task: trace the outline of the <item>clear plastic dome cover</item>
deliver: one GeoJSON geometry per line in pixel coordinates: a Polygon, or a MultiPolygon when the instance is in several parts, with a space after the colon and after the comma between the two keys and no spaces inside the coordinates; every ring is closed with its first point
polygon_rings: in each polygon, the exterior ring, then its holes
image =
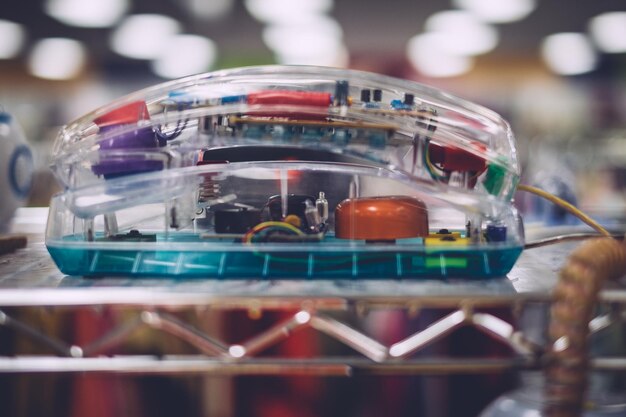
{"type": "Polygon", "coordinates": [[[514,138],[508,124],[492,111],[419,84],[364,72],[312,67],[271,66],[236,69],[194,76],[163,84],[130,95],[64,126],[54,146],[53,170],[67,191],[53,198],[46,243],[57,264],[65,273],[93,275],[113,274],[252,278],[406,278],[452,276],[480,278],[500,275],[509,271],[521,251],[523,240],[511,199],[519,178],[514,138]]]}

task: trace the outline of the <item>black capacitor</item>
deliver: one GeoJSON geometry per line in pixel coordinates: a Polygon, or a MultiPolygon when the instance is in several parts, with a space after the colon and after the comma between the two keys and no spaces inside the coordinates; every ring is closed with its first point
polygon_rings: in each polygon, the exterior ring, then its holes
{"type": "Polygon", "coordinates": [[[382,100],[382,90],[380,89],[374,89],[373,92],[373,101],[376,102],[381,102],[382,100]]]}
{"type": "Polygon", "coordinates": [[[369,103],[371,100],[371,91],[368,89],[362,89],[361,92],[361,102],[365,103],[369,103]]]}
{"type": "Polygon", "coordinates": [[[349,88],[349,84],[347,80],[337,80],[336,85],[335,93],[333,103],[336,106],[347,106],[348,104],[349,88]]]}
{"type": "Polygon", "coordinates": [[[425,113],[429,114],[433,117],[428,118],[423,115],[418,115],[416,123],[418,126],[428,130],[430,132],[435,132],[437,128],[436,121],[437,123],[437,110],[431,107],[425,107],[419,109],[421,114],[425,113]]]}
{"type": "Polygon", "coordinates": [[[240,234],[245,233],[254,226],[260,223],[261,211],[255,208],[239,207],[229,207],[227,208],[215,209],[214,215],[215,233],[231,233],[240,234]]]}
{"type": "Polygon", "coordinates": [[[404,98],[403,104],[408,105],[413,105],[415,101],[415,99],[414,95],[409,93],[405,93],[404,98]]]}

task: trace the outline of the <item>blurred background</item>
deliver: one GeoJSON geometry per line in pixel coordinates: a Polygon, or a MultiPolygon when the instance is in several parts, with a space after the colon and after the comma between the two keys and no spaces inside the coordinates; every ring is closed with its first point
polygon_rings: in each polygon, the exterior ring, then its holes
{"type": "MultiPolygon", "coordinates": [[[[34,152],[36,175],[29,205],[45,206],[57,186],[47,167],[55,136],[62,125],[122,95],[171,79],[216,69],[265,64],[307,64],[361,69],[426,83],[498,111],[510,122],[517,137],[524,182],[534,184],[577,203],[584,210],[607,223],[626,221],[626,3],[622,0],[571,1],[562,0],[114,0],[5,0],[0,10],[0,105],[19,121],[34,152]]],[[[320,415],[476,415],[491,399],[512,385],[508,376],[483,382],[491,391],[466,391],[475,381],[468,377],[455,380],[405,378],[332,380],[321,387],[320,381],[303,377],[286,380],[236,379],[237,397],[226,380],[197,377],[175,379],[62,376],[3,378],[0,383],[4,393],[5,415],[257,415],[261,416],[320,415]],[[277,391],[287,393],[288,402],[275,401],[277,391]],[[381,401],[364,401],[377,395],[381,401]]],[[[559,225],[570,221],[559,210],[519,196],[518,203],[526,212],[525,220],[559,225]]],[[[405,324],[404,328],[423,327],[424,323],[405,324]]],[[[484,341],[483,349],[498,349],[484,341]]]]}
{"type": "Polygon", "coordinates": [[[384,2],[353,0],[82,0],[10,0],[0,10],[0,104],[17,117],[36,152],[37,175],[30,205],[46,205],[55,183],[44,173],[53,140],[61,125],[124,94],[170,79],[222,68],[275,63],[325,65],[368,70],[433,85],[496,110],[508,118],[516,134],[526,180],[573,199],[595,215],[612,219],[624,217],[626,176],[626,53],[626,6],[622,0],[572,2],[565,0],[389,0],[384,2]]]}
{"type": "Polygon", "coordinates": [[[561,170],[557,183],[542,184],[555,193],[562,182],[575,193],[583,207],[598,215],[614,218],[622,216],[626,202],[622,191],[626,183],[626,147],[621,145],[626,133],[626,7],[621,0],[570,3],[566,0],[392,0],[384,2],[345,0],[335,3],[330,0],[16,0],[0,10],[0,103],[17,117],[36,151],[36,165],[39,171],[30,204],[45,205],[54,183],[43,172],[58,127],[94,108],[127,93],[168,79],[221,68],[275,63],[324,65],[362,69],[427,83],[495,109],[509,119],[517,136],[527,179],[538,184],[561,170]]]}

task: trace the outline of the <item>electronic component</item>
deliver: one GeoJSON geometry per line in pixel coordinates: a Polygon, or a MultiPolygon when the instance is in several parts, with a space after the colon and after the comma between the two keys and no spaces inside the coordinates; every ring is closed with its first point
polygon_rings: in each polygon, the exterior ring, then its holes
{"type": "Polygon", "coordinates": [[[369,89],[362,89],[361,92],[361,102],[364,104],[370,103],[371,99],[371,90],[369,89]]]}
{"type": "MultiPolygon", "coordinates": [[[[296,142],[301,139],[316,145],[332,143],[336,145],[346,146],[354,139],[353,144],[364,143],[371,135],[378,135],[386,139],[394,133],[394,126],[383,123],[356,122],[340,120],[313,120],[304,116],[300,119],[259,117],[253,116],[231,116],[229,120],[232,132],[257,141],[264,139],[277,139],[283,142],[296,142]]],[[[308,152],[315,152],[313,148],[308,152]]]]}
{"type": "Polygon", "coordinates": [[[248,96],[247,95],[239,94],[235,94],[237,95],[232,95],[222,96],[220,100],[221,104],[229,104],[246,103],[247,101],[248,96]]]}
{"type": "MultiPolygon", "coordinates": [[[[446,171],[473,172],[481,172],[485,170],[486,166],[486,160],[470,152],[460,148],[448,146],[441,146],[434,143],[430,142],[428,149],[429,158],[431,162],[440,166],[440,168],[446,171]]],[[[476,145],[478,151],[484,151],[484,146],[480,145],[476,145]]]]}
{"type": "Polygon", "coordinates": [[[461,238],[461,233],[456,231],[450,231],[447,229],[441,229],[434,233],[429,233],[428,237],[431,238],[454,238],[456,239],[461,238]]]}
{"type": "MultiPolygon", "coordinates": [[[[298,216],[293,214],[290,214],[285,217],[283,221],[284,222],[293,226],[299,229],[301,229],[303,225],[302,223],[302,219],[298,216]]],[[[309,200],[304,201],[308,203],[309,200]]],[[[305,211],[305,216],[306,214],[306,209],[305,211]]]]}
{"type": "Polygon", "coordinates": [[[267,90],[248,94],[246,98],[247,104],[253,107],[247,112],[256,116],[271,117],[281,117],[307,119],[326,119],[329,106],[332,104],[331,93],[300,91],[276,90],[267,90]],[[270,111],[262,109],[266,106],[280,106],[280,110],[274,109],[270,111]]]}
{"type": "Polygon", "coordinates": [[[361,89],[361,98],[362,106],[367,109],[380,109],[381,107],[382,94],[382,90],[378,89],[361,89]]]}
{"type": "MultiPolygon", "coordinates": [[[[199,187],[198,192],[198,202],[201,207],[208,205],[213,200],[217,199],[220,195],[220,189],[219,182],[216,180],[217,174],[206,174],[202,176],[202,182],[199,187]]],[[[204,150],[200,150],[198,157],[197,166],[217,164],[226,164],[229,162],[225,160],[211,160],[209,154],[204,150]]]]}
{"type": "MultiPolygon", "coordinates": [[[[150,121],[150,115],[145,101],[139,101],[134,101],[111,110],[94,118],[93,121],[100,129],[115,128],[119,128],[123,126],[132,126],[141,121],[150,121]]],[[[137,147],[135,144],[125,143],[126,147],[137,147]]],[[[152,140],[148,140],[147,143],[152,143],[152,140]]]]}
{"type": "Polygon", "coordinates": [[[488,242],[505,242],[507,235],[507,227],[503,225],[495,224],[488,224],[486,227],[485,236],[488,242]]]}
{"type": "Polygon", "coordinates": [[[392,100],[390,104],[393,109],[398,110],[413,110],[415,106],[415,98],[414,94],[409,93],[405,93],[402,100],[396,99],[392,100]]]}
{"type": "Polygon", "coordinates": [[[96,239],[96,241],[103,241],[126,242],[156,242],[157,239],[156,234],[149,234],[141,233],[135,229],[131,229],[128,233],[122,234],[117,234],[101,238],[96,239]]]}
{"type": "Polygon", "coordinates": [[[243,242],[247,243],[262,242],[289,242],[298,241],[298,237],[304,236],[304,234],[299,228],[288,222],[276,221],[269,221],[267,222],[260,223],[252,228],[244,235],[243,242]]]}
{"type": "Polygon", "coordinates": [[[470,239],[450,234],[445,236],[434,236],[430,235],[426,238],[424,242],[426,246],[432,247],[433,246],[437,247],[446,246],[466,246],[470,244],[470,239]]]}
{"type": "Polygon", "coordinates": [[[333,98],[333,102],[334,106],[348,106],[350,101],[349,96],[349,85],[348,81],[344,80],[338,80],[336,83],[335,93],[333,98]]]}
{"type": "Polygon", "coordinates": [[[382,90],[380,89],[373,89],[373,102],[378,103],[380,103],[382,100],[382,90]]]}
{"type": "Polygon", "coordinates": [[[329,205],[324,192],[319,192],[319,195],[315,203],[316,208],[319,214],[320,219],[321,223],[324,223],[328,220],[329,216],[329,205]]]}
{"type": "Polygon", "coordinates": [[[320,232],[323,228],[324,224],[317,208],[310,200],[305,200],[305,216],[308,226],[311,231],[315,233],[320,232]]]}
{"type": "Polygon", "coordinates": [[[342,201],[335,209],[335,234],[337,238],[376,241],[390,241],[398,239],[428,236],[428,210],[423,202],[415,198],[404,196],[390,196],[388,197],[370,197],[347,199],[342,201]]]}
{"type": "Polygon", "coordinates": [[[260,223],[261,219],[261,211],[255,208],[232,206],[226,205],[226,207],[219,207],[212,210],[214,214],[214,228],[216,233],[222,234],[245,233],[254,226],[260,223]]]}
{"type": "Polygon", "coordinates": [[[155,148],[160,146],[152,127],[147,127],[126,131],[127,128],[140,121],[149,120],[149,115],[145,103],[141,102],[134,102],[97,118],[93,121],[98,125],[100,134],[104,136],[106,139],[99,141],[100,151],[123,149],[132,149],[136,148],[143,149],[155,148]]]}
{"type": "Polygon", "coordinates": [[[332,102],[330,93],[300,91],[278,90],[268,90],[264,91],[256,92],[247,95],[247,103],[251,105],[280,105],[303,106],[328,107],[332,102]]]}
{"type": "Polygon", "coordinates": [[[268,200],[267,205],[269,212],[269,216],[271,220],[276,221],[284,220],[288,215],[294,215],[301,219],[301,230],[310,231],[316,228],[319,224],[313,224],[309,223],[306,213],[307,207],[307,200],[313,208],[315,208],[314,203],[316,201],[314,197],[307,195],[290,194],[286,196],[287,202],[285,215],[283,215],[283,203],[281,195],[277,195],[271,196],[268,200]]]}
{"type": "Polygon", "coordinates": [[[100,157],[99,163],[92,165],[93,174],[100,175],[107,179],[162,169],[164,165],[163,157],[154,158],[146,157],[142,151],[146,149],[154,149],[166,144],[159,141],[152,127],[148,126],[135,129],[128,128],[151,120],[145,101],[135,101],[101,115],[94,119],[94,123],[98,126],[99,133],[104,139],[99,141],[100,157]]]}
{"type": "Polygon", "coordinates": [[[486,190],[491,194],[496,195],[501,193],[505,186],[507,176],[505,167],[499,163],[492,163],[487,166],[487,172],[483,184],[486,190]]]}

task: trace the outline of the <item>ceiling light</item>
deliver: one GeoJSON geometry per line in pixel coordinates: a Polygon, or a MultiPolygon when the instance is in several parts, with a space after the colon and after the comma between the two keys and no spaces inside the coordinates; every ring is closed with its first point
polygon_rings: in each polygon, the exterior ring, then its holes
{"type": "Polygon", "coordinates": [[[200,36],[183,34],[185,35],[177,35],[169,39],[163,47],[161,55],[152,64],[152,69],[154,73],[163,78],[176,78],[207,71],[214,64],[217,53],[217,49],[213,41],[207,38],[200,36]]]}
{"type": "Polygon", "coordinates": [[[595,69],[597,58],[592,44],[586,35],[579,33],[558,33],[546,37],[543,41],[541,47],[542,56],[548,66],[553,72],[563,75],[574,75],[586,73],[595,69]]]}
{"type": "Polygon", "coordinates": [[[333,0],[245,0],[245,6],[249,13],[256,19],[265,23],[295,23],[305,21],[311,17],[329,12],[332,8],[333,4],[333,0]]]}
{"type": "Polygon", "coordinates": [[[607,12],[599,15],[591,19],[589,27],[591,35],[600,50],[611,53],[622,53],[626,52],[626,12],[607,12]]]}
{"type": "Polygon", "coordinates": [[[493,23],[508,23],[524,19],[537,7],[536,0],[453,0],[453,5],[459,8],[467,10],[483,21],[493,23]]]}
{"type": "Polygon", "coordinates": [[[305,65],[324,66],[344,68],[348,66],[349,62],[349,53],[345,45],[337,45],[336,47],[321,54],[295,54],[291,55],[287,54],[277,54],[276,59],[279,64],[288,65],[305,65]]]}
{"type": "Polygon", "coordinates": [[[461,75],[469,71],[473,66],[473,58],[465,56],[453,54],[440,47],[440,37],[435,33],[425,33],[412,37],[407,44],[407,56],[412,65],[421,73],[427,76],[434,77],[449,77],[461,75]]]}
{"type": "Polygon", "coordinates": [[[425,31],[437,33],[439,45],[437,49],[444,48],[449,54],[460,55],[477,55],[486,53],[492,50],[497,46],[498,40],[498,34],[495,28],[479,21],[471,14],[464,11],[451,10],[435,13],[425,21],[425,31]]]}
{"type": "Polygon", "coordinates": [[[127,11],[129,7],[129,0],[124,0],[48,0],[43,7],[46,13],[61,22],[71,26],[86,27],[107,27],[115,25],[127,11]]]}
{"type": "Polygon", "coordinates": [[[0,19],[0,59],[9,59],[15,57],[20,51],[24,43],[25,35],[23,27],[16,23],[9,21],[0,19]]]}
{"type": "Polygon", "coordinates": [[[86,59],[86,54],[85,49],[81,43],[75,40],[63,38],[47,38],[37,42],[30,53],[29,62],[29,67],[30,71],[34,76],[46,79],[57,80],[63,80],[73,78],[79,74],[85,63],[86,59]]]}
{"type": "Polygon", "coordinates": [[[180,30],[180,24],[175,20],[167,16],[155,14],[140,14],[127,17],[113,33],[110,41],[112,49],[119,54],[130,58],[139,59],[153,59],[158,58],[167,40],[177,34],[180,30]]]}
{"type": "Polygon", "coordinates": [[[343,32],[340,25],[333,19],[324,15],[318,15],[307,21],[295,24],[294,22],[268,25],[263,31],[263,39],[267,46],[274,52],[279,63],[287,65],[312,65],[342,67],[347,66],[349,58],[348,51],[342,40],[343,32]]]}
{"type": "Polygon", "coordinates": [[[296,56],[300,55],[319,56],[327,52],[330,53],[342,45],[342,38],[343,34],[340,25],[334,20],[325,16],[319,16],[310,21],[302,24],[278,24],[268,25],[263,31],[262,37],[267,46],[275,53],[281,55],[296,56]]]}

